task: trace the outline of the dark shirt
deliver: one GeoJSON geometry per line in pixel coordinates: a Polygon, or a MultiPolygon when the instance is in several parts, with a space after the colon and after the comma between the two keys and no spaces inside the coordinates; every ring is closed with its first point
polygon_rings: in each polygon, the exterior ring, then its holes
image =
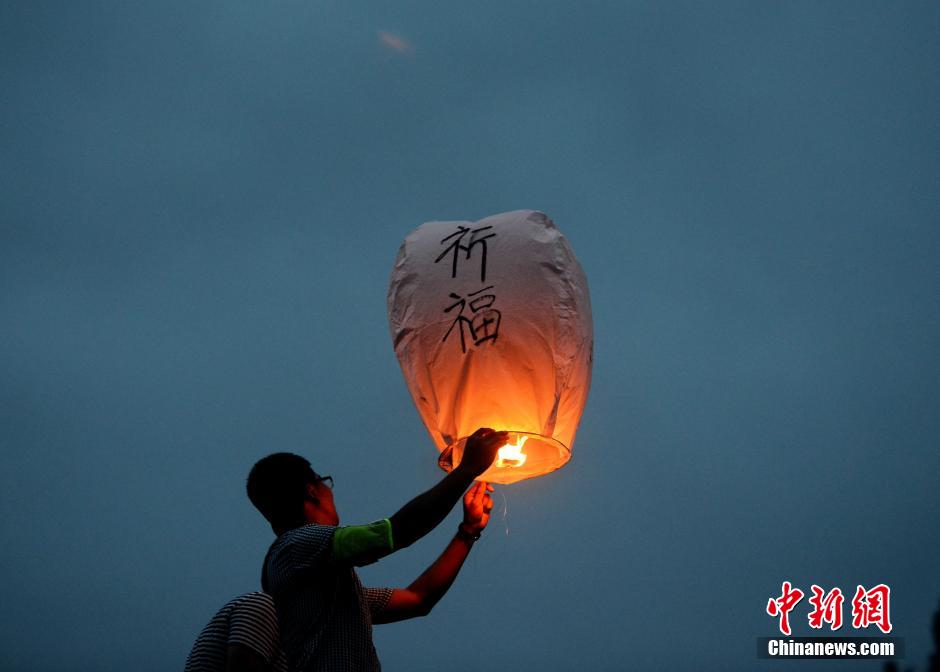
{"type": "Polygon", "coordinates": [[[271,547],[265,560],[263,575],[264,586],[274,599],[281,631],[281,643],[292,669],[301,672],[373,672],[381,669],[372,639],[372,617],[385,608],[393,590],[363,588],[352,565],[336,558],[332,548],[333,537],[336,527],[311,524],[288,531],[277,538],[271,547]]]}

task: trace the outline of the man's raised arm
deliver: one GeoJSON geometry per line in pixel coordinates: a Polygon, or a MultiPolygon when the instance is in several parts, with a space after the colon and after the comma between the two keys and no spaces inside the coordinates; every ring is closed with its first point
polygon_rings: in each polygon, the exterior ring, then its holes
{"type": "Polygon", "coordinates": [[[490,494],[492,486],[479,481],[464,495],[464,517],[455,536],[434,563],[406,588],[393,590],[384,605],[373,614],[373,624],[387,623],[427,615],[448,590],[459,572],[474,542],[488,523],[493,504],[490,494]]]}
{"type": "Polygon", "coordinates": [[[507,432],[497,432],[487,428],[480,428],[467,441],[461,463],[436,485],[426,492],[416,497],[405,505],[390,518],[394,546],[395,550],[409,546],[435,528],[447,515],[474,480],[489,468],[496,456],[499,447],[505,444],[508,436],[507,432]]]}
{"type": "Polygon", "coordinates": [[[393,552],[409,546],[432,530],[444,519],[472,482],[490,467],[498,450],[507,440],[508,432],[498,432],[482,427],[467,440],[463,458],[458,466],[428,491],[414,498],[388,519],[365,525],[337,528],[331,539],[333,557],[340,561],[359,566],[371,563],[393,552]]]}

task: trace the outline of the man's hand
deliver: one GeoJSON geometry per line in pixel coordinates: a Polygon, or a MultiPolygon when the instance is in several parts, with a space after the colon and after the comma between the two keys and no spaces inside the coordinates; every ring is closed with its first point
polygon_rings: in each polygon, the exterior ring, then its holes
{"type": "Polygon", "coordinates": [[[466,493],[463,500],[463,509],[464,513],[462,526],[466,532],[472,535],[477,535],[487,526],[493,506],[493,500],[489,493],[493,492],[493,487],[486,482],[476,482],[466,493]]]}
{"type": "Polygon", "coordinates": [[[488,428],[480,428],[466,440],[462,458],[457,468],[471,474],[474,478],[480,475],[488,469],[495,459],[499,448],[506,444],[508,437],[508,433],[504,431],[498,432],[488,428]]]}
{"type": "MultiPolygon", "coordinates": [[[[452,584],[473,545],[464,534],[458,534],[451,541],[442,554],[422,575],[406,588],[393,590],[388,602],[382,610],[373,616],[373,624],[388,623],[427,615],[452,584]]],[[[487,526],[493,505],[490,493],[494,488],[485,482],[476,482],[466,493],[463,499],[464,516],[460,528],[463,533],[476,536],[487,526]]]]}
{"type": "Polygon", "coordinates": [[[476,478],[486,471],[493,462],[500,447],[507,442],[508,432],[497,432],[484,428],[478,430],[467,440],[463,457],[459,465],[431,489],[415,498],[390,517],[392,531],[393,545],[395,550],[407,547],[426,534],[440,523],[476,478]]]}

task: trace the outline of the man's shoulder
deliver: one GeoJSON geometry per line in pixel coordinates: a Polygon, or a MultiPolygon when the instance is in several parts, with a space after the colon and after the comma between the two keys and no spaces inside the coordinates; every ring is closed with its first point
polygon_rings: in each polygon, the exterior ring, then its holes
{"type": "Polygon", "coordinates": [[[278,593],[283,583],[296,573],[308,570],[316,566],[321,566],[332,557],[331,542],[337,527],[313,524],[308,524],[282,533],[272,545],[265,559],[263,572],[266,588],[278,593]]]}
{"type": "Polygon", "coordinates": [[[310,523],[287,531],[278,536],[272,546],[272,550],[300,544],[305,545],[318,545],[329,546],[333,535],[338,528],[336,526],[322,525],[310,523]]]}

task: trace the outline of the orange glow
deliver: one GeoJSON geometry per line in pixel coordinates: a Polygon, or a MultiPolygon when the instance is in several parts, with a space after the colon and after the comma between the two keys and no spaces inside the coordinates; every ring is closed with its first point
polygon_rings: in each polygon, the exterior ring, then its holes
{"type": "MultiPolygon", "coordinates": [[[[508,484],[549,473],[563,466],[570,459],[570,450],[558,441],[546,436],[512,430],[508,430],[507,443],[498,449],[496,458],[490,468],[481,475],[478,480],[501,484],[508,484]]],[[[450,471],[461,462],[468,437],[464,437],[442,451],[438,463],[446,471],[450,471]]]]}
{"type": "Polygon", "coordinates": [[[508,443],[499,448],[496,463],[496,468],[509,467],[520,467],[525,463],[527,456],[521,449],[529,437],[527,436],[521,436],[517,444],[508,443]]]}

